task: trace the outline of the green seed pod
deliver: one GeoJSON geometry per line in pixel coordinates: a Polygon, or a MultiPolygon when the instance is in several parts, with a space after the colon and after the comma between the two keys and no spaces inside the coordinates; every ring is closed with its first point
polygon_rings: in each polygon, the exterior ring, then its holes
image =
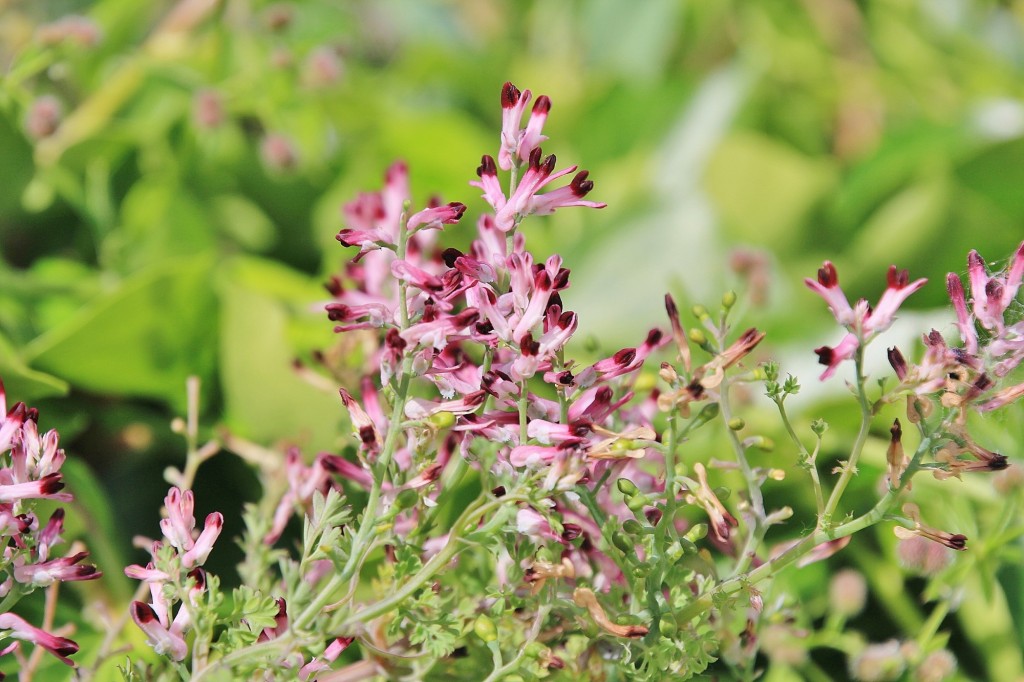
{"type": "Polygon", "coordinates": [[[639,491],[636,485],[630,480],[626,478],[619,478],[616,485],[618,489],[625,497],[629,498],[637,495],[639,491]]]}
{"type": "Polygon", "coordinates": [[[628,519],[622,523],[622,530],[629,535],[635,536],[643,534],[643,527],[640,523],[633,519],[628,519]]]}
{"type": "Polygon", "coordinates": [[[737,300],[737,296],[735,292],[730,290],[723,295],[722,299],[722,303],[723,307],[727,310],[732,308],[735,304],[737,300]]]}
{"type": "Polygon", "coordinates": [[[635,513],[641,513],[644,507],[648,504],[648,498],[644,495],[635,495],[626,499],[626,505],[629,510],[635,513]]]}
{"type": "Polygon", "coordinates": [[[698,541],[706,537],[708,530],[708,525],[705,523],[700,523],[691,527],[685,535],[686,538],[692,542],[698,541]]]}
{"type": "Polygon", "coordinates": [[[745,422],[742,418],[738,417],[734,417],[728,421],[728,426],[731,430],[736,431],[742,430],[745,426],[745,422]]]}
{"type": "Polygon", "coordinates": [[[625,554],[628,555],[635,553],[635,543],[624,533],[620,531],[614,531],[611,538],[613,545],[625,554]]]}
{"type": "Polygon", "coordinates": [[[662,614],[659,623],[659,628],[662,635],[671,638],[678,632],[678,627],[674,619],[671,615],[666,613],[667,614],[662,614]]]}
{"type": "Polygon", "coordinates": [[[708,341],[704,332],[696,328],[691,328],[687,333],[690,340],[699,346],[703,347],[707,345],[708,341]]]}
{"type": "Polygon", "coordinates": [[[496,627],[492,620],[485,614],[481,614],[475,621],[473,627],[474,633],[482,640],[486,643],[495,642],[498,636],[496,627]]]}
{"type": "Polygon", "coordinates": [[[679,543],[683,550],[684,554],[697,554],[699,550],[697,546],[690,540],[685,537],[679,539],[679,543]]]}
{"type": "Polygon", "coordinates": [[[723,486],[721,486],[714,489],[714,493],[719,500],[723,502],[728,500],[732,492],[730,488],[723,486]]]}
{"type": "Polygon", "coordinates": [[[450,427],[454,425],[456,418],[452,412],[442,411],[431,415],[428,420],[430,424],[439,429],[442,429],[450,427]]]}
{"type": "Polygon", "coordinates": [[[399,493],[394,502],[394,507],[399,510],[406,510],[416,505],[420,498],[419,493],[413,489],[406,489],[399,493]]]}

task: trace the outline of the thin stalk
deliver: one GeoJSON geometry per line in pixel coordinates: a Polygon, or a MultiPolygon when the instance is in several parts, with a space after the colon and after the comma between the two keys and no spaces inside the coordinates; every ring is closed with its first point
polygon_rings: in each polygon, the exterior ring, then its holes
{"type": "Polygon", "coordinates": [[[856,469],[856,466],[868,436],[872,413],[867,401],[863,363],[863,344],[856,350],[855,359],[858,403],[861,409],[861,422],[858,433],[851,449],[850,456],[826,504],[819,522],[820,526],[827,529],[831,526],[833,515],[856,469]]]}
{"type": "Polygon", "coordinates": [[[819,521],[823,516],[825,507],[822,490],[816,465],[817,446],[813,454],[808,452],[795,430],[788,416],[784,403],[784,398],[775,400],[783,424],[791,439],[798,448],[802,462],[806,463],[806,467],[811,478],[816,502],[817,514],[819,521]]]}
{"type": "MultiPolygon", "coordinates": [[[[529,644],[537,640],[539,636],[541,627],[546,617],[552,608],[551,605],[542,605],[538,610],[532,626],[524,642],[518,648],[518,652],[511,660],[500,667],[496,666],[483,682],[496,682],[502,679],[517,668],[520,661],[526,653],[529,644]]],[[[495,660],[500,661],[500,648],[495,660]]]]}

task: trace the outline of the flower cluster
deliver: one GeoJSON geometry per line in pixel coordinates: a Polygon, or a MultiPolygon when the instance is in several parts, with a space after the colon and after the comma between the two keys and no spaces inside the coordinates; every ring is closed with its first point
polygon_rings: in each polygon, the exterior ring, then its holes
{"type": "MultiPolygon", "coordinates": [[[[7,410],[5,389],[0,381],[0,519],[3,553],[0,563],[0,594],[6,606],[38,588],[45,588],[60,582],[98,579],[101,575],[94,565],[80,563],[88,556],[88,552],[77,550],[63,556],[54,554],[54,548],[63,542],[65,510],[58,506],[43,524],[35,511],[39,500],[71,501],[72,496],[62,491],[64,485],[60,469],[66,458],[65,452],[58,447],[59,436],[54,429],[40,435],[38,426],[39,412],[20,401],[7,410]]],[[[29,641],[48,650],[67,664],[73,665],[68,656],[78,651],[77,643],[33,626],[14,613],[1,613],[0,628],[15,640],[29,641]]],[[[19,646],[16,641],[1,652],[7,654],[19,646]]]]}
{"type": "Polygon", "coordinates": [[[202,568],[221,532],[224,517],[217,511],[208,515],[202,532],[196,535],[193,492],[172,487],[165,498],[166,517],[160,523],[164,541],[156,541],[139,538],[136,543],[149,551],[152,560],[144,566],[133,565],[126,568],[125,573],[128,577],[144,581],[149,585],[151,596],[150,603],[134,601],[130,609],[133,620],[146,635],[149,643],[158,653],[165,654],[174,661],[183,661],[189,650],[184,636],[194,619],[192,610],[198,608],[207,586],[207,575],[202,568]],[[173,606],[180,601],[177,613],[172,616],[173,606]]]}

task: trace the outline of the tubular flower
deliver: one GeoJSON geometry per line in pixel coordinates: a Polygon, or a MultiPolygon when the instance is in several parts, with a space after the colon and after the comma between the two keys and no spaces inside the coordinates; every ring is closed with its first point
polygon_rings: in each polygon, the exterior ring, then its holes
{"type": "Polygon", "coordinates": [[[927,279],[920,279],[910,282],[907,270],[897,270],[895,265],[890,266],[887,277],[887,286],[875,307],[870,307],[865,299],[861,299],[852,307],[839,285],[838,274],[834,265],[826,260],[819,270],[817,279],[805,278],[805,285],[824,299],[839,324],[846,328],[849,332],[836,347],[823,346],[815,350],[821,364],[827,367],[819,379],[824,380],[833,375],[841,362],[854,356],[858,348],[868,343],[873,337],[889,328],[895,318],[895,314],[906,299],[926,283],[927,279]]]}
{"type": "Polygon", "coordinates": [[[894,526],[894,534],[902,540],[919,536],[959,551],[967,550],[967,538],[961,534],[953,534],[928,527],[921,523],[919,509],[916,505],[909,503],[903,506],[904,513],[908,515],[913,523],[913,529],[902,526],[894,526]]]}

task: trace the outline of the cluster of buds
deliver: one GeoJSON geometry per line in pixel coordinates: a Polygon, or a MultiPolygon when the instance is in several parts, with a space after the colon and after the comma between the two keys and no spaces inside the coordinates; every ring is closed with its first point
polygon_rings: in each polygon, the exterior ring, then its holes
{"type": "Polygon", "coordinates": [[[193,610],[201,607],[201,601],[207,590],[207,577],[203,566],[223,528],[223,517],[218,511],[208,515],[202,532],[196,535],[193,491],[172,487],[165,498],[166,518],[161,520],[162,542],[137,537],[136,545],[148,550],[152,558],[145,566],[132,565],[125,568],[126,576],[147,582],[151,593],[150,603],[134,601],[130,609],[132,618],[145,634],[149,643],[157,653],[163,654],[175,661],[183,661],[189,650],[184,636],[194,621],[193,610]],[[177,613],[171,616],[176,602],[180,602],[177,613]]]}
{"type": "MultiPolygon", "coordinates": [[[[94,566],[82,563],[88,552],[76,550],[64,556],[54,556],[53,549],[62,542],[65,511],[58,506],[44,524],[37,516],[36,507],[39,500],[71,501],[71,495],[62,491],[64,485],[60,469],[66,458],[64,451],[58,447],[58,433],[52,430],[40,435],[38,427],[39,412],[20,401],[8,410],[6,404],[6,391],[0,381],[0,519],[0,531],[3,535],[3,554],[0,560],[0,596],[5,597],[5,604],[13,604],[20,597],[40,588],[62,582],[97,579],[102,575],[94,566]]],[[[0,617],[0,628],[15,640],[29,641],[46,649],[70,665],[69,655],[79,650],[75,642],[35,627],[12,613],[2,613],[0,617]]],[[[10,653],[19,646],[16,641],[0,653],[10,653]]]]}

